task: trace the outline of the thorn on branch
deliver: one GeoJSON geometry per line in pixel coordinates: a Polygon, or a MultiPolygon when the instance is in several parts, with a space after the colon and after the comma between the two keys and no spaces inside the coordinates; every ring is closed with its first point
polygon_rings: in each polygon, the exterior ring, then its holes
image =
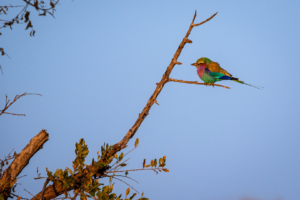
{"type": "Polygon", "coordinates": [[[183,64],[181,62],[177,62],[174,64],[181,65],[183,64]]]}
{"type": "Polygon", "coordinates": [[[158,106],[159,104],[156,99],[154,102],[154,104],[155,102],[158,106]]]}
{"type": "Polygon", "coordinates": [[[186,38],[185,37],[185,42],[188,43],[192,43],[192,41],[190,39],[186,38]]]}

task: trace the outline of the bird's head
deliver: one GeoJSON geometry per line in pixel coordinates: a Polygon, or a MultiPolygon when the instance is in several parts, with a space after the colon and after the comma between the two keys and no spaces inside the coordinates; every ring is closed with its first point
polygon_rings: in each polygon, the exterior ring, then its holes
{"type": "Polygon", "coordinates": [[[203,57],[199,58],[196,62],[197,63],[190,64],[196,66],[197,68],[204,64],[208,65],[209,64],[212,62],[209,58],[203,57]]]}

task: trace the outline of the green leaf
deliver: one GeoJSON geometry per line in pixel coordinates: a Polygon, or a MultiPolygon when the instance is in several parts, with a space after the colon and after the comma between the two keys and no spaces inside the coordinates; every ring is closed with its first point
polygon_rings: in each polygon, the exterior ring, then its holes
{"type": "Polygon", "coordinates": [[[85,141],[84,140],[82,137],[79,141],[80,145],[81,144],[85,141]]]}
{"type": "Polygon", "coordinates": [[[134,193],[130,198],[130,200],[131,200],[135,197],[137,193],[134,193]]]}
{"type": "Polygon", "coordinates": [[[157,159],[154,159],[154,165],[156,168],[157,164],[157,159]]]}
{"type": "Polygon", "coordinates": [[[109,197],[109,199],[114,199],[116,195],[117,194],[112,193],[114,194],[110,194],[109,197]]]}
{"type": "Polygon", "coordinates": [[[135,142],[135,148],[138,146],[139,142],[139,138],[137,138],[135,142]]]}
{"type": "Polygon", "coordinates": [[[68,196],[68,195],[67,191],[64,192],[65,198],[69,197],[68,196]]]}
{"type": "Polygon", "coordinates": [[[1,193],[0,196],[0,200],[4,200],[4,197],[1,193]]]}
{"type": "Polygon", "coordinates": [[[127,188],[126,193],[126,197],[130,192],[130,188],[127,188]]]}
{"type": "Polygon", "coordinates": [[[71,169],[69,168],[67,168],[68,172],[72,175],[73,175],[73,173],[71,169]]]}
{"type": "Polygon", "coordinates": [[[165,168],[161,169],[166,172],[169,172],[169,170],[165,168]]]}
{"type": "Polygon", "coordinates": [[[123,163],[119,165],[123,167],[127,165],[128,164],[123,163]]]}
{"type": "Polygon", "coordinates": [[[120,162],[123,158],[123,151],[119,156],[119,160],[120,162]]]}
{"type": "Polygon", "coordinates": [[[90,191],[89,193],[93,198],[95,195],[95,191],[90,191]]]}

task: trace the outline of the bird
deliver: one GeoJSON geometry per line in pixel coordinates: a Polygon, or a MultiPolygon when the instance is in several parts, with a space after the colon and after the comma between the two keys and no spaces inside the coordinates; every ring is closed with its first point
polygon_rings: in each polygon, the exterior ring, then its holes
{"type": "Polygon", "coordinates": [[[193,63],[190,65],[196,66],[198,76],[204,81],[205,85],[210,85],[214,86],[214,83],[218,81],[226,80],[230,80],[243,84],[259,89],[262,89],[262,87],[246,83],[243,81],[239,80],[239,79],[234,77],[219,65],[219,63],[213,61],[206,57],[201,57],[195,62],[197,63],[193,63]]]}

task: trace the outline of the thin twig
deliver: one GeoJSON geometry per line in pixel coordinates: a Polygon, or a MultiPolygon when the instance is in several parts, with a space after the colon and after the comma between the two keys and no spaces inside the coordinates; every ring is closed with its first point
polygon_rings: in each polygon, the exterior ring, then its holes
{"type": "Polygon", "coordinates": [[[166,169],[167,168],[158,167],[157,168],[153,168],[145,169],[146,168],[142,169],[135,169],[129,170],[119,171],[115,171],[103,172],[107,174],[108,173],[114,173],[124,172],[128,171],[126,172],[131,171],[135,171],[150,170],[157,170],[155,169],[160,170],[166,169]]]}
{"type": "Polygon", "coordinates": [[[113,175],[115,176],[119,176],[130,179],[134,181],[139,184],[139,182],[132,178],[127,176],[121,175],[113,175]]]}
{"type": "Polygon", "coordinates": [[[118,180],[126,184],[134,190],[139,194],[139,192],[134,188],[130,185],[124,181],[118,178],[114,177],[111,177],[118,180]]]}
{"type": "Polygon", "coordinates": [[[34,196],[34,195],[30,193],[30,192],[25,189],[23,189],[31,195],[34,196]]]}
{"type": "Polygon", "coordinates": [[[77,197],[79,193],[77,191],[73,198],[71,196],[71,200],[76,200],[76,196],[77,197]]]}
{"type": "Polygon", "coordinates": [[[44,184],[41,196],[41,200],[43,200],[44,192],[45,194],[46,187],[50,180],[51,179],[47,178],[44,184]]]}
{"type": "Polygon", "coordinates": [[[15,178],[18,179],[19,179],[24,177],[28,175],[24,175],[19,177],[15,178]]]}
{"type": "Polygon", "coordinates": [[[18,199],[30,200],[27,198],[23,198],[19,196],[12,193],[10,194],[16,197],[18,197],[18,199]]]}
{"type": "Polygon", "coordinates": [[[215,15],[217,15],[218,12],[217,12],[209,18],[204,21],[200,22],[202,23],[194,24],[194,22],[196,15],[196,10],[195,13],[192,26],[198,26],[203,24],[207,22],[212,19],[215,15]]]}
{"type": "Polygon", "coordinates": [[[10,101],[7,97],[7,94],[6,97],[6,101],[5,106],[3,110],[0,110],[0,115],[4,114],[8,114],[20,116],[25,116],[25,114],[17,114],[13,113],[5,112],[8,108],[20,98],[27,95],[37,95],[42,96],[41,94],[35,93],[28,93],[26,92],[20,95],[16,95],[13,101],[11,103],[10,101]]]}
{"type": "Polygon", "coordinates": [[[222,87],[228,89],[230,89],[230,87],[225,86],[217,84],[210,84],[204,83],[200,83],[196,81],[188,81],[180,80],[169,78],[169,82],[172,82],[170,81],[175,82],[185,83],[192,84],[202,85],[211,86],[215,86],[222,87]]]}

